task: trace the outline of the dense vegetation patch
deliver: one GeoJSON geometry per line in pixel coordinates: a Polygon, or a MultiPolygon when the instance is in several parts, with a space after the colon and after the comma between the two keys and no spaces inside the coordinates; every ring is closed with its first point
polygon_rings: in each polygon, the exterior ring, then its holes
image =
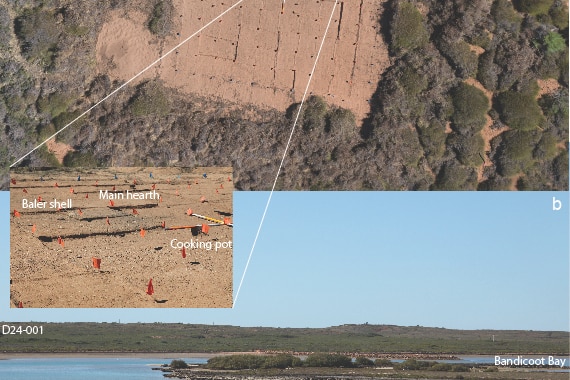
{"type": "Polygon", "coordinates": [[[422,47],[426,45],[429,39],[429,34],[424,23],[423,17],[419,11],[412,3],[406,2],[400,2],[396,7],[391,27],[391,49],[397,53],[422,47]]]}

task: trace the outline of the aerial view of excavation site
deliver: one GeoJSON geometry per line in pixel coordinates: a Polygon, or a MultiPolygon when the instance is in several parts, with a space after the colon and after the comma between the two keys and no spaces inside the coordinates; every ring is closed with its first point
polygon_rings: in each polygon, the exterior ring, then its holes
{"type": "Polygon", "coordinates": [[[6,128],[0,133],[1,187],[9,188],[8,167],[145,166],[233,166],[236,190],[269,190],[284,157],[276,190],[568,190],[568,5],[566,0],[478,0],[474,1],[396,0],[161,0],[55,1],[23,0],[15,2],[0,1],[0,68],[3,74],[0,89],[0,115],[6,128]]]}

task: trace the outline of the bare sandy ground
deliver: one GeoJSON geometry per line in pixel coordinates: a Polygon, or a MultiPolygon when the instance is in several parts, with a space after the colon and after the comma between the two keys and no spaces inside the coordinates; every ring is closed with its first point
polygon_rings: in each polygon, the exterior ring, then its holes
{"type": "MultiPolygon", "coordinates": [[[[138,81],[158,76],[168,85],[188,93],[219,97],[239,103],[250,103],[264,108],[269,107],[283,111],[294,102],[300,101],[308,81],[334,2],[329,0],[286,1],[282,10],[282,0],[246,0],[143,75],[138,81]]],[[[378,31],[382,0],[356,0],[338,2],[310,89],[311,93],[323,96],[328,102],[352,110],[360,121],[370,110],[368,101],[375,90],[381,74],[390,65],[387,48],[378,31]]],[[[176,28],[168,39],[160,40],[152,35],[146,27],[147,18],[137,10],[116,11],[104,25],[97,41],[97,66],[99,72],[108,74],[113,79],[128,80],[160,56],[194,33],[237,1],[174,0],[176,28]]]]}
{"type": "Polygon", "coordinates": [[[179,168],[111,168],[94,170],[56,169],[42,172],[24,169],[12,172],[11,201],[11,307],[16,307],[21,300],[23,307],[56,308],[88,307],[92,308],[143,307],[232,307],[232,250],[226,242],[232,242],[232,227],[225,225],[210,226],[207,234],[201,232],[201,224],[216,224],[187,214],[189,207],[193,213],[221,220],[225,217],[232,218],[232,197],[233,185],[231,168],[200,168],[190,171],[179,168]],[[101,192],[151,194],[153,187],[160,199],[100,199],[101,192]],[[203,247],[186,248],[186,258],[182,257],[181,249],[170,247],[173,239],[182,242],[203,242],[203,247]],[[46,202],[46,208],[23,208],[23,200],[34,201],[39,197],[46,202]],[[49,206],[56,199],[67,204],[59,210],[49,206]],[[148,282],[152,278],[154,294],[146,295],[148,282]],[[193,229],[168,230],[174,226],[199,226],[193,229]],[[92,257],[101,259],[100,270],[93,267],[92,257]],[[227,244],[216,252],[213,247],[217,241],[227,244]],[[212,244],[212,249],[207,248],[208,241],[212,244]]]}

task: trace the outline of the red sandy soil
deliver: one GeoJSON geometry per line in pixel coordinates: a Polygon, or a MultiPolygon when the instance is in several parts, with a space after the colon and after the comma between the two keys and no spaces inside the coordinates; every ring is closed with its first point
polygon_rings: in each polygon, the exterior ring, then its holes
{"type": "Polygon", "coordinates": [[[539,87],[539,91],[537,97],[538,98],[539,98],[546,94],[550,94],[556,91],[560,86],[560,85],[556,79],[550,78],[551,79],[540,80],[542,79],[537,79],[537,83],[539,87]]]}
{"type": "Polygon", "coordinates": [[[57,160],[60,164],[63,163],[64,158],[68,152],[73,151],[73,148],[69,145],[64,143],[58,142],[54,139],[49,140],[46,144],[49,152],[53,153],[57,160]]]}
{"type": "MultiPolygon", "coordinates": [[[[246,0],[200,33],[143,75],[140,80],[158,76],[168,85],[188,93],[218,97],[240,103],[249,103],[264,108],[270,107],[283,111],[294,102],[301,102],[334,2],[330,0],[287,0],[282,11],[282,0],[246,0]]],[[[352,110],[360,121],[370,110],[368,101],[375,90],[380,76],[390,63],[387,48],[379,33],[378,20],[383,0],[340,1],[333,17],[309,92],[322,96],[330,103],[352,110]]],[[[170,36],[163,40],[154,37],[146,27],[147,19],[141,12],[129,9],[115,12],[103,26],[97,42],[97,64],[99,72],[108,74],[112,79],[127,80],[220,14],[236,2],[205,0],[174,0],[176,26],[170,36]]]]}
{"type": "Polygon", "coordinates": [[[170,246],[172,238],[180,241],[227,242],[232,240],[232,227],[225,225],[210,226],[208,234],[199,232],[201,228],[191,229],[169,230],[162,228],[163,220],[166,226],[192,226],[213,223],[187,214],[188,207],[195,213],[221,220],[227,215],[232,218],[232,197],[233,185],[231,168],[199,168],[192,170],[177,168],[111,168],[107,169],[55,169],[42,171],[30,169],[16,169],[10,175],[17,183],[11,185],[11,257],[11,307],[16,307],[21,300],[23,307],[53,307],[58,308],[89,307],[93,308],[138,307],[232,307],[232,249],[186,249],[186,258],[182,257],[181,250],[170,246]],[[127,191],[149,193],[154,183],[163,200],[139,199],[117,199],[112,206],[108,199],[99,199],[100,191],[115,189],[123,194],[127,191]],[[39,196],[48,202],[45,209],[22,207],[23,199],[34,200],[39,196]],[[61,201],[72,200],[72,206],[58,210],[48,204],[55,199],[61,201]],[[146,294],[148,281],[152,278],[155,294],[146,294]],[[92,257],[101,258],[101,269],[95,269],[92,263],[92,257]],[[63,238],[63,244],[58,244],[58,237],[63,238]],[[146,231],[144,237],[140,234],[141,228],[146,231]],[[208,178],[204,179],[201,173],[208,173],[208,178]],[[206,202],[199,201],[202,196],[207,198],[206,202]],[[19,212],[21,216],[14,216],[14,210],[19,212]]]}
{"type": "MultiPolygon", "coordinates": [[[[491,148],[490,143],[491,140],[505,131],[510,129],[506,127],[499,129],[491,129],[493,122],[491,118],[487,113],[486,118],[486,123],[484,127],[480,132],[485,144],[484,147],[485,156],[484,154],[485,161],[482,165],[478,167],[478,182],[482,182],[486,179],[484,176],[484,171],[485,167],[492,166],[493,163],[485,153],[490,152],[491,148]]],[[[489,101],[489,106],[492,101],[493,93],[485,88],[480,82],[473,78],[469,78],[464,82],[470,85],[475,87],[484,92],[489,101]]]]}

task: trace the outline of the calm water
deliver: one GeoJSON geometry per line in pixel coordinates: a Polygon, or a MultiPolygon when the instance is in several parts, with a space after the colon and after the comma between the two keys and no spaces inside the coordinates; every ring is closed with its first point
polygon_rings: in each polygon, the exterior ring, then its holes
{"type": "MultiPolygon", "coordinates": [[[[21,380],[27,379],[58,380],[76,379],[81,380],[108,380],[124,379],[151,380],[164,379],[163,372],[151,370],[153,365],[170,363],[171,359],[164,359],[146,358],[142,359],[134,358],[49,358],[41,359],[37,358],[23,359],[0,360],[0,379],[21,380]]],[[[206,363],[206,359],[194,358],[181,358],[190,364],[206,363]]]]}
{"type": "MultiPolygon", "coordinates": [[[[122,379],[153,380],[164,379],[163,372],[154,370],[150,368],[166,363],[170,363],[171,359],[143,358],[28,358],[0,360],[0,379],[21,380],[33,380],[37,379],[48,380],[108,380],[122,379]]],[[[439,361],[443,362],[468,364],[483,363],[493,365],[494,356],[463,356],[457,361],[439,361]]],[[[204,364],[208,360],[201,358],[181,358],[189,364],[204,364]]],[[[568,372],[568,367],[560,371],[568,372]]],[[[565,365],[568,365],[568,357],[565,365]]]]}

